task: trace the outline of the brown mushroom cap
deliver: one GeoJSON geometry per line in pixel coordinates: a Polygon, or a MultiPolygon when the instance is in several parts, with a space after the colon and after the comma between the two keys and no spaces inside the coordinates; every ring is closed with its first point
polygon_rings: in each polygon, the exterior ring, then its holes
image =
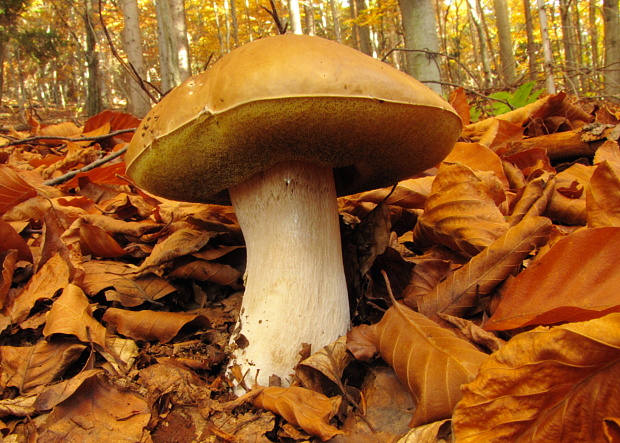
{"type": "Polygon", "coordinates": [[[390,66],[343,45],[317,37],[294,35],[282,35],[254,41],[232,51],[203,73],[189,79],[172,91],[145,117],[130,144],[126,155],[127,171],[139,186],[157,195],[180,201],[228,203],[228,188],[279,162],[297,160],[329,165],[334,168],[338,195],[345,195],[391,185],[439,163],[451,150],[461,131],[462,122],[452,107],[423,84],[390,66]]]}

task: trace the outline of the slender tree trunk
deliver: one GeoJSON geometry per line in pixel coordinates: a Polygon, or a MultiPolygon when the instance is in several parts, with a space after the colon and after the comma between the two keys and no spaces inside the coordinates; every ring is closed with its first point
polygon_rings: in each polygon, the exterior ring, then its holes
{"type": "Polygon", "coordinates": [[[306,0],[303,4],[305,21],[306,29],[306,33],[309,35],[316,35],[316,31],[314,15],[314,7],[311,0],[306,0]]]}
{"type": "MultiPolygon", "coordinates": [[[[139,13],[137,0],[121,0],[119,3],[123,12],[124,20],[124,27],[122,35],[127,58],[135,73],[141,79],[145,79],[146,72],[139,26],[139,13]]],[[[151,107],[150,101],[147,95],[140,85],[139,81],[132,76],[126,74],[129,93],[128,94],[128,112],[129,112],[140,118],[144,117],[151,107]]]]}
{"type": "Polygon", "coordinates": [[[591,75],[596,86],[600,83],[600,74],[599,76],[600,62],[599,43],[600,39],[596,22],[597,18],[597,0],[589,0],[588,7],[588,12],[589,26],[588,31],[590,39],[591,60],[590,64],[593,70],[591,75]]]}
{"type": "Polygon", "coordinates": [[[6,50],[7,46],[7,42],[4,38],[0,36],[0,106],[2,103],[2,98],[4,90],[4,84],[5,70],[4,70],[7,51],[6,50]]]}
{"type": "Polygon", "coordinates": [[[432,0],[399,0],[403,23],[406,48],[413,51],[407,53],[407,67],[406,72],[426,84],[437,93],[441,94],[440,60],[438,55],[439,47],[439,41],[437,31],[437,21],[432,0]]]}
{"type": "Polygon", "coordinates": [[[468,0],[468,8],[471,17],[474,24],[475,30],[479,44],[479,51],[477,51],[481,59],[483,79],[482,84],[484,88],[488,88],[490,85],[491,71],[489,57],[489,53],[482,23],[480,17],[480,13],[477,2],[470,0],[468,0]]]}
{"type": "Polygon", "coordinates": [[[610,96],[615,98],[616,101],[620,101],[620,32],[619,5],[618,0],[603,0],[603,11],[605,39],[605,93],[610,96]]]}
{"type": "Polygon", "coordinates": [[[86,41],[87,81],[87,87],[86,110],[88,116],[92,116],[100,113],[103,109],[102,99],[99,78],[99,56],[96,45],[97,41],[94,26],[95,21],[93,7],[91,0],[84,0],[85,13],[86,41]]]}
{"type": "Polygon", "coordinates": [[[564,50],[565,68],[565,73],[570,83],[574,93],[576,93],[574,82],[576,75],[577,64],[575,59],[574,42],[572,28],[572,21],[569,0],[560,0],[559,2],[562,36],[562,42],[564,50]]]}
{"type": "Polygon", "coordinates": [[[533,16],[532,16],[530,0],[523,0],[524,10],[527,41],[527,48],[529,72],[528,77],[530,81],[535,81],[536,79],[537,66],[536,45],[534,34],[534,29],[533,16]]]}
{"type": "Polygon", "coordinates": [[[494,0],[493,2],[496,15],[496,23],[498,35],[501,67],[501,77],[506,85],[510,86],[516,83],[516,63],[514,55],[512,38],[508,8],[506,0],[494,0]]]}
{"type": "Polygon", "coordinates": [[[332,18],[335,40],[338,42],[342,43],[342,35],[340,21],[338,6],[337,0],[329,0],[330,8],[332,18]]]}
{"type": "MultiPolygon", "coordinates": [[[[367,25],[360,26],[356,21],[354,21],[353,29],[356,40],[357,49],[371,57],[373,54],[372,45],[369,26],[367,25]]],[[[354,20],[356,20],[360,15],[364,13],[367,8],[366,0],[350,0],[351,10],[351,15],[354,20]]]]}
{"type": "Polygon", "coordinates": [[[303,29],[301,23],[301,14],[298,0],[288,0],[290,21],[290,26],[292,34],[303,34],[303,29]]]}
{"type": "Polygon", "coordinates": [[[554,74],[554,65],[548,26],[547,17],[545,6],[545,0],[537,0],[543,50],[544,66],[546,77],[545,81],[547,93],[552,94],[556,93],[554,74]]]}
{"type": "Polygon", "coordinates": [[[158,41],[160,53],[160,73],[162,81],[162,90],[166,92],[179,84],[185,79],[191,75],[190,66],[190,57],[183,0],[157,0],[156,6],[158,25],[158,41]]]}
{"type": "Polygon", "coordinates": [[[235,47],[239,45],[239,27],[238,23],[236,5],[235,0],[229,0],[230,4],[232,31],[232,35],[235,47]]]}

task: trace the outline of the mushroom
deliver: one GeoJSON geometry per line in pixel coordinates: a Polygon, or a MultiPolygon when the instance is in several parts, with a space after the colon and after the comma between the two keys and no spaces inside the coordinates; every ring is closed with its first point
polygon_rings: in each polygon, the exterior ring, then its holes
{"type": "Polygon", "coordinates": [[[178,201],[233,204],[246,243],[247,261],[244,296],[233,342],[246,344],[233,350],[232,363],[239,365],[248,384],[268,385],[270,375],[277,375],[287,385],[304,342],[316,351],[347,332],[350,321],[347,287],[342,262],[337,196],[388,186],[437,164],[449,153],[461,132],[462,122],[450,105],[421,83],[394,68],[346,46],[322,38],[300,35],[283,35],[261,39],[233,50],[203,73],[189,79],[169,93],[146,115],[130,144],[126,155],[127,171],[137,185],[154,194],[178,201]]]}

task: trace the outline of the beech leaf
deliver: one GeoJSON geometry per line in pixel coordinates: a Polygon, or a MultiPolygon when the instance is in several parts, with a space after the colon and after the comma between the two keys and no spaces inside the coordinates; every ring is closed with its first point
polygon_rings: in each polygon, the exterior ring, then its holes
{"type": "Polygon", "coordinates": [[[372,326],[377,346],[383,359],[394,369],[399,379],[411,392],[417,405],[410,426],[417,426],[450,417],[454,407],[461,398],[460,386],[474,379],[478,369],[487,356],[468,342],[459,338],[451,331],[441,327],[431,320],[397,302],[387,310],[380,322],[372,326]]]}
{"type": "Polygon", "coordinates": [[[554,244],[546,254],[518,275],[506,289],[493,315],[483,326],[488,330],[503,330],[519,328],[531,325],[540,325],[571,321],[581,321],[599,317],[607,313],[620,311],[620,270],[616,262],[620,252],[620,228],[608,227],[578,231],[554,244]]]}
{"type": "Polygon", "coordinates": [[[54,334],[67,334],[76,336],[79,340],[85,343],[94,343],[106,349],[106,329],[92,317],[92,311],[87,298],[79,287],[73,284],[69,284],[64,290],[61,295],[54,303],[47,317],[46,324],[43,330],[43,336],[48,337],[54,334]]]}
{"type": "Polygon", "coordinates": [[[551,328],[542,327],[515,336],[501,349],[493,354],[483,363],[475,380],[463,387],[463,400],[457,405],[453,418],[453,426],[457,441],[461,443],[504,441],[513,443],[530,442],[605,442],[604,421],[609,417],[617,417],[620,406],[620,386],[617,382],[620,375],[620,313],[613,313],[602,318],[580,323],[573,323],[551,328]]]}
{"type": "Polygon", "coordinates": [[[489,179],[481,174],[477,174],[467,166],[460,164],[443,164],[433,182],[432,192],[426,201],[424,211],[415,226],[413,233],[415,242],[422,247],[435,243],[439,243],[471,256],[475,255],[490,244],[508,229],[508,224],[495,203],[504,198],[502,185],[494,175],[489,179]]]}
{"type": "MultiPolygon", "coordinates": [[[[430,317],[439,312],[452,315],[462,315],[468,309],[476,304],[479,296],[488,294],[512,272],[520,267],[524,259],[536,248],[546,244],[552,226],[550,220],[544,217],[532,215],[526,217],[516,225],[512,227],[502,236],[482,252],[474,257],[462,267],[454,271],[430,292],[418,300],[418,308],[421,313],[430,317]]],[[[410,299],[406,300],[411,303],[410,299]]]]}
{"type": "Polygon", "coordinates": [[[620,179],[612,167],[607,161],[604,161],[597,166],[592,174],[586,193],[587,223],[588,227],[620,226],[620,179]]]}
{"type": "Polygon", "coordinates": [[[2,387],[12,386],[18,388],[22,394],[36,387],[50,383],[55,380],[79,357],[86,346],[67,341],[59,343],[51,343],[43,340],[32,346],[19,347],[5,346],[0,347],[0,366],[2,370],[2,387]]]}
{"type": "Polygon", "coordinates": [[[106,322],[114,325],[120,334],[133,339],[147,341],[156,340],[162,343],[167,343],[177,335],[181,328],[191,322],[196,323],[198,327],[209,328],[209,323],[205,316],[179,313],[152,311],[147,310],[139,311],[131,311],[114,308],[108,308],[102,319],[106,322]]]}
{"type": "Polygon", "coordinates": [[[138,271],[142,271],[171,261],[176,258],[199,251],[202,247],[206,245],[211,237],[210,233],[206,231],[200,231],[192,229],[181,229],[174,232],[168,237],[156,244],[150,256],[145,259],[138,271]]]}
{"type": "Polygon", "coordinates": [[[322,441],[326,441],[338,434],[344,433],[328,423],[337,410],[340,402],[340,397],[333,400],[322,394],[299,387],[282,388],[278,387],[267,387],[252,401],[256,407],[263,408],[281,416],[288,422],[298,426],[311,435],[319,437],[322,441]]]}

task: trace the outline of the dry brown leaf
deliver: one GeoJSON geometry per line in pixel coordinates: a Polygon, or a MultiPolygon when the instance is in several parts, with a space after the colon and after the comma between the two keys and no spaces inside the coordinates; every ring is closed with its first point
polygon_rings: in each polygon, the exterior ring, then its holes
{"type": "Polygon", "coordinates": [[[353,357],[347,350],[347,336],[342,336],[333,343],[328,345],[313,353],[310,357],[303,360],[295,367],[295,374],[306,388],[319,392],[323,392],[323,378],[327,378],[336,385],[340,385],[344,370],[351,361],[353,357]]]}
{"type": "Polygon", "coordinates": [[[384,202],[386,205],[401,207],[407,209],[421,209],[431,191],[431,186],[434,179],[433,175],[405,180],[400,182],[394,187],[383,188],[362,193],[349,197],[352,201],[359,202],[369,202],[377,204],[384,202]]]}
{"type": "Polygon", "coordinates": [[[584,192],[588,185],[595,168],[577,163],[557,174],[555,178],[555,190],[552,194],[546,209],[544,215],[560,223],[567,225],[585,225],[587,220],[586,205],[586,192],[584,192]]]}
{"type": "Polygon", "coordinates": [[[16,268],[17,258],[18,252],[14,248],[0,254],[0,264],[1,268],[0,277],[0,312],[4,307],[12,285],[13,276],[16,268]]]}
{"type": "Polygon", "coordinates": [[[37,398],[35,395],[23,397],[22,396],[11,399],[0,400],[0,417],[14,416],[15,417],[29,417],[36,413],[36,409],[33,406],[37,398]]]}
{"type": "Polygon", "coordinates": [[[617,170],[620,166],[620,147],[617,141],[606,140],[597,150],[594,157],[594,164],[598,164],[606,160],[617,170]]]}
{"type": "Polygon", "coordinates": [[[125,307],[136,307],[147,301],[153,302],[177,290],[175,287],[162,278],[150,273],[139,275],[135,274],[136,268],[120,262],[91,260],[83,264],[85,274],[82,285],[85,292],[90,296],[94,296],[103,290],[111,288],[115,290],[107,290],[105,294],[107,299],[118,301],[125,307]]]}
{"type": "Polygon", "coordinates": [[[108,308],[102,319],[108,323],[114,325],[119,333],[127,337],[134,339],[147,341],[156,340],[162,343],[166,343],[173,339],[183,327],[193,322],[199,328],[207,328],[211,326],[205,316],[180,313],[164,312],[144,310],[142,311],[130,311],[114,308],[108,308]]]}
{"type": "Polygon", "coordinates": [[[442,420],[440,421],[434,422],[427,425],[417,427],[411,430],[404,436],[395,443],[447,443],[452,441],[451,426],[451,420],[442,420]]]}
{"type": "Polygon", "coordinates": [[[554,190],[555,184],[555,179],[551,178],[546,174],[527,183],[522,190],[518,199],[514,202],[509,221],[511,227],[517,225],[527,214],[539,216],[543,214],[548,206],[549,201],[554,190]]]}
{"type": "Polygon", "coordinates": [[[615,262],[620,255],[620,228],[608,227],[582,230],[560,240],[542,257],[534,262],[514,279],[503,294],[500,302],[492,317],[483,326],[488,330],[505,330],[519,328],[531,325],[542,325],[570,321],[581,321],[599,317],[607,313],[620,311],[620,269],[615,262]]]}
{"type": "Polygon", "coordinates": [[[3,388],[10,386],[18,388],[21,395],[35,388],[52,382],[62,375],[73,362],[79,357],[86,346],[70,342],[49,343],[43,340],[32,346],[19,347],[5,346],[0,347],[0,365],[2,369],[0,381],[3,388]]]}
{"type": "Polygon", "coordinates": [[[0,254],[11,249],[15,249],[18,253],[17,259],[20,261],[27,261],[31,263],[33,262],[33,257],[29,247],[26,242],[10,224],[0,219],[0,237],[2,241],[0,245],[0,254]]]}
{"type": "Polygon", "coordinates": [[[444,162],[451,163],[460,163],[469,167],[474,170],[487,171],[493,172],[505,189],[509,189],[510,185],[505,175],[501,160],[497,154],[489,148],[478,143],[473,143],[457,142],[450,154],[444,160],[444,162]]]}
{"type": "Polygon", "coordinates": [[[451,261],[440,258],[429,258],[429,259],[418,262],[413,269],[409,284],[405,289],[403,293],[403,297],[406,305],[417,309],[417,301],[430,292],[448,276],[452,267],[451,261]]]}
{"type": "Polygon", "coordinates": [[[83,255],[89,255],[106,258],[119,257],[126,255],[127,253],[118,243],[114,238],[105,231],[99,227],[88,223],[80,218],[66,231],[76,229],[79,233],[81,251],[83,255]]]}
{"type": "Polygon", "coordinates": [[[587,225],[589,228],[606,227],[620,227],[620,179],[608,161],[604,161],[596,166],[586,190],[587,225]]]}
{"type": "Polygon", "coordinates": [[[19,203],[27,200],[31,198],[36,197],[37,193],[34,187],[29,184],[14,170],[10,167],[5,165],[0,165],[0,214],[4,213],[19,203]]]}
{"type": "Polygon", "coordinates": [[[47,316],[46,324],[43,330],[43,335],[48,338],[54,334],[66,334],[75,336],[81,341],[85,343],[94,343],[106,349],[106,329],[92,317],[92,311],[87,298],[81,289],[77,286],[73,284],[69,284],[63,291],[61,295],[54,303],[47,316]]]}
{"type": "Polygon", "coordinates": [[[402,383],[407,387],[413,395],[417,405],[410,426],[417,426],[450,417],[454,407],[461,397],[460,388],[461,384],[473,380],[481,363],[486,359],[487,355],[479,351],[471,344],[457,337],[453,332],[441,327],[431,320],[397,302],[387,310],[380,322],[372,326],[377,346],[383,359],[394,369],[402,383]]]}
{"type": "Polygon", "coordinates": [[[512,227],[481,253],[471,259],[467,264],[453,272],[432,291],[419,300],[417,304],[420,312],[430,317],[440,312],[458,316],[463,314],[471,307],[477,303],[479,296],[488,294],[512,272],[519,269],[524,259],[535,249],[546,243],[551,229],[551,222],[548,218],[532,215],[526,217],[516,225],[512,227]]]}
{"type": "Polygon", "coordinates": [[[169,262],[179,257],[196,252],[206,245],[213,234],[206,231],[201,231],[190,229],[181,229],[174,232],[169,236],[163,240],[157,243],[152,252],[144,261],[137,272],[169,262]]]}
{"type": "Polygon", "coordinates": [[[73,395],[76,390],[82,385],[84,381],[96,375],[105,373],[102,369],[91,369],[89,370],[84,370],[71,378],[49,386],[44,389],[37,397],[34,406],[38,411],[48,411],[50,410],[73,395]]]}
{"type": "Polygon", "coordinates": [[[107,442],[131,441],[137,442],[142,440],[144,430],[149,422],[151,414],[147,403],[129,391],[125,392],[119,390],[104,380],[102,376],[95,374],[83,381],[71,397],[54,407],[41,427],[39,437],[41,441],[63,441],[72,443],[107,442]]]}
{"type": "Polygon", "coordinates": [[[58,254],[54,254],[29,281],[22,291],[14,299],[5,310],[5,314],[9,314],[14,324],[18,324],[26,318],[38,300],[52,299],[57,292],[67,286],[69,282],[70,271],[66,261],[58,254]]]}
{"type": "Polygon", "coordinates": [[[477,174],[469,167],[459,164],[443,164],[434,180],[431,194],[425,204],[425,210],[419,218],[414,230],[414,240],[421,247],[439,243],[469,255],[475,255],[490,244],[508,229],[508,224],[496,204],[498,200],[504,201],[503,187],[496,177],[490,180],[481,173],[477,174]]]}
{"type": "Polygon", "coordinates": [[[453,416],[453,428],[458,442],[567,442],[604,442],[604,419],[617,416],[620,410],[620,386],[617,382],[620,375],[620,314],[614,313],[599,319],[551,328],[541,327],[514,337],[499,351],[491,355],[481,367],[475,380],[463,388],[464,395],[453,416]]]}
{"type": "Polygon", "coordinates": [[[449,102],[456,111],[461,119],[464,125],[470,125],[470,108],[467,96],[463,87],[458,87],[451,92],[449,98],[449,102]]]}
{"type": "Polygon", "coordinates": [[[238,281],[242,276],[241,272],[229,265],[201,260],[192,260],[176,266],[174,270],[169,273],[170,277],[196,280],[201,281],[209,281],[224,286],[231,286],[235,288],[240,288],[238,281]]]}
{"type": "Polygon", "coordinates": [[[309,434],[318,437],[324,442],[338,434],[343,434],[340,430],[329,424],[329,421],[337,411],[341,398],[330,399],[322,394],[299,387],[282,388],[278,387],[267,387],[252,401],[256,407],[263,408],[281,416],[290,423],[300,427],[309,434]]]}

